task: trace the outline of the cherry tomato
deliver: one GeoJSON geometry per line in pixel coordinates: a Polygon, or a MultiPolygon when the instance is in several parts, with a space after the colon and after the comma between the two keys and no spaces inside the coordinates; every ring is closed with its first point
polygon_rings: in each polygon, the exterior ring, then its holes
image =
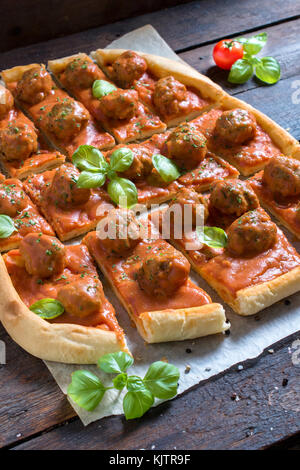
{"type": "Polygon", "coordinates": [[[242,44],[236,41],[229,39],[225,39],[227,40],[222,40],[218,42],[215,46],[213,50],[213,57],[215,62],[217,66],[223,69],[227,70],[231,69],[232,66],[237,60],[242,58],[244,53],[242,44]]]}

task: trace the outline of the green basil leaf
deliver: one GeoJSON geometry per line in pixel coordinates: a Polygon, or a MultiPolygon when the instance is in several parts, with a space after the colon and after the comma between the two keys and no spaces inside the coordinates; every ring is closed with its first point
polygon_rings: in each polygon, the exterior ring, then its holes
{"type": "Polygon", "coordinates": [[[30,310],[42,318],[48,320],[56,318],[62,314],[64,312],[64,308],[62,304],[58,300],[50,298],[45,298],[36,302],[30,306],[30,310]]]}
{"type": "Polygon", "coordinates": [[[14,222],[12,218],[6,215],[2,214],[0,216],[0,239],[8,238],[13,232],[17,230],[14,224],[14,222]]]}
{"type": "Polygon", "coordinates": [[[140,377],[136,376],[129,376],[127,380],[127,387],[128,391],[133,391],[144,390],[145,388],[145,386],[142,379],[140,377]]]}
{"type": "Polygon", "coordinates": [[[78,405],[88,411],[93,411],[98,405],[102,399],[106,390],[106,389],[98,377],[94,374],[88,371],[84,370],[76,370],[72,375],[72,380],[68,387],[67,392],[68,396],[78,405]]]}
{"type": "Polygon", "coordinates": [[[94,97],[100,99],[105,96],[109,94],[115,90],[117,90],[116,86],[109,82],[104,80],[95,80],[92,87],[92,92],[94,97]]]}
{"type": "Polygon", "coordinates": [[[95,173],[84,171],[80,174],[76,184],[78,188],[95,188],[103,186],[106,180],[106,175],[103,173],[95,173]]]}
{"type": "Polygon", "coordinates": [[[242,38],[240,38],[235,39],[243,45],[243,47],[244,51],[251,55],[256,55],[263,48],[267,41],[267,33],[264,32],[249,38],[240,37],[242,38]]]}
{"type": "Polygon", "coordinates": [[[125,373],[124,373],[117,375],[113,380],[113,384],[114,388],[118,390],[122,390],[125,387],[127,383],[127,374],[125,373]]]}
{"type": "Polygon", "coordinates": [[[105,372],[110,373],[120,373],[125,372],[132,365],[134,361],[132,357],[128,354],[122,351],[117,351],[119,352],[104,354],[98,361],[98,367],[105,372]]]}
{"type": "Polygon", "coordinates": [[[252,77],[253,73],[253,66],[248,60],[244,59],[238,59],[232,66],[228,77],[228,81],[232,83],[238,84],[242,84],[246,82],[252,77]]]}
{"type": "Polygon", "coordinates": [[[268,84],[274,84],[279,81],[281,74],[280,64],[279,64],[277,60],[271,57],[264,57],[260,59],[260,63],[256,66],[255,73],[256,77],[260,79],[262,81],[268,84]]]}
{"type": "Polygon", "coordinates": [[[110,170],[118,172],[122,172],[126,170],[130,167],[132,163],[134,158],[134,154],[133,153],[129,148],[124,147],[116,150],[111,154],[110,159],[110,170]]]}
{"type": "Polygon", "coordinates": [[[72,155],[72,162],[80,171],[98,172],[100,171],[105,172],[108,168],[108,164],[100,150],[90,145],[80,145],[72,155]]]}
{"type": "Polygon", "coordinates": [[[227,236],[226,232],[222,229],[217,227],[213,227],[205,226],[203,228],[197,227],[197,230],[198,236],[201,242],[206,245],[213,248],[221,248],[226,247],[227,243],[227,236]]]}
{"type": "Polygon", "coordinates": [[[123,408],[126,419],[133,419],[138,418],[144,415],[146,411],[148,411],[154,402],[154,398],[152,394],[147,388],[142,390],[132,391],[127,392],[123,400],[123,408]]]}
{"type": "Polygon", "coordinates": [[[180,175],[180,173],[175,163],[173,162],[168,158],[162,155],[158,154],[152,156],[152,162],[154,166],[163,180],[165,182],[169,183],[177,179],[180,175]]]}
{"type": "Polygon", "coordinates": [[[169,399],[173,397],[177,394],[178,382],[180,375],[180,373],[177,367],[171,364],[166,363],[162,361],[158,361],[151,364],[145,376],[143,381],[145,385],[151,392],[155,397],[162,399],[169,399]]]}
{"type": "Polygon", "coordinates": [[[115,177],[109,183],[107,189],[109,195],[113,202],[121,207],[125,207],[130,208],[135,205],[138,201],[138,196],[137,189],[134,183],[127,179],[123,178],[115,177]]]}

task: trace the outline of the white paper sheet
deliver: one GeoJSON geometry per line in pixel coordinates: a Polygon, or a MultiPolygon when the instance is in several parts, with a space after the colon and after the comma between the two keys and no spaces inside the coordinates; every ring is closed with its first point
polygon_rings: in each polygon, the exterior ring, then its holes
{"type": "MultiPolygon", "coordinates": [[[[243,361],[256,357],[272,344],[300,329],[300,292],[289,298],[289,305],[283,300],[254,316],[248,317],[241,317],[237,315],[227,306],[226,314],[231,323],[230,335],[216,335],[189,341],[147,345],[132,326],[127,314],[113,293],[107,281],[101,276],[105,293],[116,309],[118,319],[126,334],[129,347],[135,359],[135,365],[129,370],[130,374],[144,376],[150,364],[155,361],[165,359],[178,367],[180,371],[179,394],[203,380],[219,373],[243,361]],[[191,368],[188,374],[186,370],[188,364],[191,368]]],[[[177,56],[152,26],[148,25],[123,36],[110,44],[107,48],[117,48],[134,49],[167,57],[176,60],[180,60],[177,56]]],[[[71,403],[80,418],[85,425],[106,416],[119,414],[123,414],[122,401],[125,392],[108,391],[95,412],[87,412],[71,403]]],[[[63,392],[66,393],[67,387],[71,380],[71,373],[78,369],[88,369],[97,374],[104,383],[110,383],[112,377],[102,372],[95,366],[77,366],[46,362],[47,366],[63,392]]],[[[224,303],[210,287],[196,274],[192,274],[192,278],[201,287],[207,291],[215,302],[224,303]]],[[[293,243],[299,252],[300,243],[293,243]]],[[[292,242],[292,237],[288,237],[292,242]]]]}

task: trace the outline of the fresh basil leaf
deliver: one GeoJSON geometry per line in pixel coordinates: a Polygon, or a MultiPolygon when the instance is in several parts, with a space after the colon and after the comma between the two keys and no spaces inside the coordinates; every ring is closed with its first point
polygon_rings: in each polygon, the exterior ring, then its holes
{"type": "Polygon", "coordinates": [[[72,162],[80,171],[99,172],[99,171],[104,172],[108,170],[108,164],[100,150],[90,145],[80,145],[72,155],[72,162]]]}
{"type": "Polygon", "coordinates": [[[142,379],[140,377],[136,376],[129,376],[127,380],[127,387],[128,391],[133,391],[144,390],[145,388],[145,386],[142,379]]]}
{"type": "Polygon", "coordinates": [[[148,389],[144,388],[143,390],[132,391],[128,391],[123,400],[123,408],[126,419],[133,419],[138,418],[144,415],[150,408],[154,402],[154,398],[152,394],[148,389]]]}
{"type": "Polygon", "coordinates": [[[92,92],[94,97],[100,99],[105,96],[111,93],[115,90],[117,90],[116,86],[109,82],[104,80],[95,80],[92,87],[92,92]]]}
{"type": "Polygon", "coordinates": [[[121,207],[125,207],[130,208],[135,205],[138,201],[138,196],[137,189],[134,183],[127,179],[123,178],[115,177],[109,183],[107,189],[109,195],[113,202],[121,207]]]}
{"type": "Polygon", "coordinates": [[[14,224],[14,222],[12,218],[6,215],[2,214],[0,216],[0,239],[8,238],[13,232],[17,230],[14,224]]]}
{"type": "Polygon", "coordinates": [[[180,373],[177,367],[171,364],[166,363],[162,361],[158,361],[151,364],[145,376],[143,381],[145,385],[151,392],[155,397],[162,399],[169,399],[173,397],[177,394],[178,382],[180,375],[180,373]]]}
{"type": "Polygon", "coordinates": [[[163,180],[165,182],[169,183],[177,179],[180,175],[180,173],[177,167],[174,162],[173,162],[168,158],[162,155],[158,154],[152,156],[152,162],[155,168],[156,169],[163,180]]]}
{"type": "Polygon", "coordinates": [[[110,157],[110,170],[118,172],[122,172],[126,170],[130,167],[132,163],[134,158],[134,154],[133,153],[129,148],[123,147],[118,149],[113,152],[112,153],[110,157]]]}
{"type": "Polygon", "coordinates": [[[106,180],[106,175],[103,173],[95,173],[84,171],[80,174],[76,184],[78,188],[95,188],[103,186],[106,180]]]}
{"type": "Polygon", "coordinates": [[[45,298],[36,302],[30,306],[30,310],[42,318],[48,320],[56,318],[61,315],[64,311],[64,308],[62,304],[58,300],[50,298],[45,298]]]}
{"type": "Polygon", "coordinates": [[[246,82],[252,77],[253,73],[253,66],[248,60],[244,59],[238,59],[232,66],[228,77],[228,81],[232,83],[238,84],[242,84],[246,82]]]}
{"type": "Polygon", "coordinates": [[[277,60],[271,57],[264,57],[260,59],[260,64],[256,65],[255,72],[256,77],[260,79],[262,81],[268,84],[274,84],[279,81],[281,74],[280,64],[279,64],[277,60]]]}
{"type": "Polygon", "coordinates": [[[202,243],[210,247],[215,248],[221,248],[226,247],[227,243],[227,236],[226,232],[222,229],[217,227],[213,227],[206,226],[202,227],[197,227],[197,231],[199,239],[202,243]]]}
{"type": "Polygon", "coordinates": [[[68,396],[78,405],[88,411],[93,411],[98,405],[102,399],[106,390],[106,389],[98,377],[94,374],[88,371],[84,370],[76,370],[72,375],[72,381],[68,387],[67,392],[68,396]]]}
{"type": "Polygon", "coordinates": [[[128,354],[122,351],[117,351],[119,352],[104,354],[98,361],[98,367],[105,372],[110,373],[120,373],[125,372],[132,365],[134,361],[132,357],[128,354]]]}
{"type": "Polygon", "coordinates": [[[127,383],[127,374],[125,373],[124,373],[117,375],[113,380],[113,384],[114,388],[118,390],[122,390],[125,387],[127,383]]]}
{"type": "Polygon", "coordinates": [[[242,38],[240,38],[235,39],[243,45],[243,47],[244,51],[251,55],[256,55],[263,48],[267,41],[267,33],[264,32],[249,38],[240,37],[242,38]]]}

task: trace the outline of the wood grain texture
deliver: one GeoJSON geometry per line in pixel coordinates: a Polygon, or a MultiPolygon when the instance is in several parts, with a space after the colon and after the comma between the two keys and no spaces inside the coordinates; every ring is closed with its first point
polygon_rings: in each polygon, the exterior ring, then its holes
{"type": "Polygon", "coordinates": [[[299,412],[300,408],[299,398],[300,394],[300,366],[296,367],[292,363],[289,348],[298,335],[294,335],[274,347],[273,355],[266,352],[258,359],[245,363],[244,370],[239,371],[236,365],[226,373],[202,383],[178,398],[151,410],[143,419],[126,422],[125,418],[119,416],[102,419],[100,423],[93,423],[83,430],[82,424],[77,420],[64,427],[60,427],[18,446],[18,449],[150,449],[154,446],[156,450],[163,449],[254,449],[266,447],[283,436],[291,436],[299,430],[300,422],[299,412]]]}

